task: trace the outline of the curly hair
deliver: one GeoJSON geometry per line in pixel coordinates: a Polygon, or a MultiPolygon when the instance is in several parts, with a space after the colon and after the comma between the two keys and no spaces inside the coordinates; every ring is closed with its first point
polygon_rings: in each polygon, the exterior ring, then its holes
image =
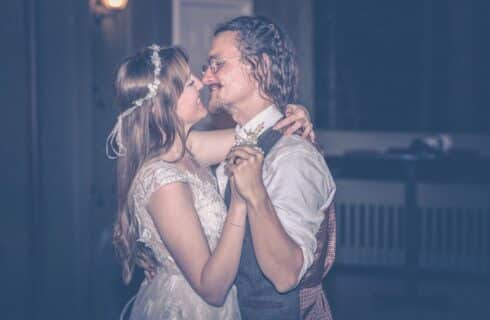
{"type": "Polygon", "coordinates": [[[236,32],[237,49],[241,52],[242,61],[251,67],[251,74],[258,83],[260,92],[264,97],[272,100],[277,106],[283,110],[287,104],[296,102],[297,96],[297,87],[298,71],[296,54],[294,46],[292,42],[285,32],[276,24],[267,18],[259,16],[240,16],[218,25],[214,32],[214,37],[226,31],[236,32]]]}

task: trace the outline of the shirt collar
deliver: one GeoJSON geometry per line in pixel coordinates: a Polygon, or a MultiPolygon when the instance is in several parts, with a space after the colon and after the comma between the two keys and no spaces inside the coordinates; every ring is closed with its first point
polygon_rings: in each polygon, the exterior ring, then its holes
{"type": "Polygon", "coordinates": [[[236,133],[236,140],[235,144],[251,144],[256,145],[258,137],[264,132],[271,127],[280,119],[284,116],[279,109],[275,105],[271,105],[263,110],[242,126],[237,125],[235,129],[236,133]]]}

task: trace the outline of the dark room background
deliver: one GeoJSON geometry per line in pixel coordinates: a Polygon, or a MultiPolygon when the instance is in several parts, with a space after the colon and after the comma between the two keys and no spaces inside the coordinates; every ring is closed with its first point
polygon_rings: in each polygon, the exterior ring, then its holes
{"type": "MultiPolygon", "coordinates": [[[[115,68],[126,56],[151,43],[172,44],[173,0],[130,0],[125,11],[105,17],[96,16],[89,7],[90,0],[20,0],[3,2],[0,12],[0,88],[3,114],[0,118],[2,181],[1,185],[0,260],[0,319],[118,319],[121,308],[137,287],[137,280],[129,287],[123,286],[111,243],[111,230],[115,212],[115,163],[105,157],[105,140],[118,112],[113,103],[112,82],[115,68]]],[[[407,147],[415,138],[442,133],[450,133],[454,147],[490,156],[489,106],[490,102],[490,1],[484,0],[212,0],[197,0],[225,6],[237,2],[250,2],[254,13],[267,15],[284,26],[297,46],[301,73],[299,101],[310,108],[319,139],[328,157],[359,149],[383,150],[389,147],[407,147]]],[[[338,219],[339,240],[347,239],[345,245],[339,242],[337,263],[325,285],[337,319],[402,319],[402,315],[427,319],[458,318],[489,319],[490,221],[490,189],[488,183],[423,185],[419,190],[420,206],[441,209],[440,217],[453,215],[453,207],[468,212],[468,221],[460,213],[434,224],[433,234],[443,234],[446,227],[452,231],[439,238],[454,236],[468,240],[465,245],[470,249],[453,258],[438,260],[422,287],[424,295],[445,293],[454,302],[424,313],[419,308],[379,310],[373,299],[380,292],[397,295],[404,290],[398,269],[402,260],[399,252],[389,252],[386,260],[379,248],[350,248],[347,240],[369,231],[370,220],[354,212],[360,206],[381,208],[376,217],[386,216],[403,201],[404,189],[402,183],[337,179],[339,212],[338,219]],[[447,276],[431,280],[445,265],[455,268],[447,276]],[[366,222],[367,229],[359,228],[360,221],[366,222]]],[[[399,221],[387,219],[381,221],[390,227],[399,221]]]]}
{"type": "Polygon", "coordinates": [[[488,1],[434,1],[430,0],[398,1],[381,0],[377,1],[347,0],[339,1],[315,1],[315,78],[316,89],[315,104],[317,108],[318,124],[327,129],[401,131],[489,133],[490,127],[488,123],[490,98],[488,88],[490,45],[488,34],[490,27],[490,10],[488,1]],[[322,90],[325,83],[329,84],[328,90],[322,90]]]}

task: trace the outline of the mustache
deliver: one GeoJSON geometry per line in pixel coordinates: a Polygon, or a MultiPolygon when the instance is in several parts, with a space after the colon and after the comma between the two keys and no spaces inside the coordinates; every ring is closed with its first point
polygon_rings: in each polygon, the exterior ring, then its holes
{"type": "Polygon", "coordinates": [[[214,89],[219,89],[224,86],[220,83],[213,83],[206,86],[211,90],[214,89]]]}

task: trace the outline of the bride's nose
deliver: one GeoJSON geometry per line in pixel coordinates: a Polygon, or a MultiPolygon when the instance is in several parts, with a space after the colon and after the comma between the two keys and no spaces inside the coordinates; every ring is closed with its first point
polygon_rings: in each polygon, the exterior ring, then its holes
{"type": "Polygon", "coordinates": [[[202,81],[200,79],[196,78],[196,87],[199,91],[202,90],[203,86],[204,86],[202,81]]]}

